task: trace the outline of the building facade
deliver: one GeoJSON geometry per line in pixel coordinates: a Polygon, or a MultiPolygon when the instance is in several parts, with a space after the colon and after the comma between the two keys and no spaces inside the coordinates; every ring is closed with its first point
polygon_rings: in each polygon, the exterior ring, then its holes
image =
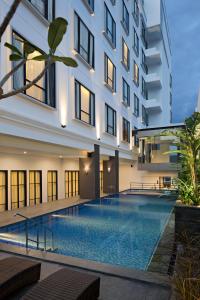
{"type": "MultiPolygon", "coordinates": [[[[109,165],[116,169],[119,163],[119,177],[115,174],[115,182],[119,182],[119,187],[112,190],[113,182],[110,182],[110,192],[128,188],[130,181],[139,178],[137,164],[139,150],[135,141],[134,130],[155,126],[168,125],[171,121],[171,92],[172,84],[170,43],[164,4],[162,0],[134,0],[79,0],[75,1],[51,0],[23,0],[3,36],[0,48],[0,75],[1,79],[13,66],[9,60],[10,50],[4,47],[4,43],[8,42],[23,50],[23,40],[27,40],[45,51],[48,47],[47,42],[47,34],[49,23],[54,17],[62,17],[68,20],[68,30],[58,50],[58,55],[74,57],[78,63],[78,68],[72,69],[58,63],[48,70],[44,78],[26,92],[0,101],[0,210],[13,209],[77,195],[83,179],[80,174],[86,175],[93,170],[88,160],[98,156],[99,168],[94,162],[94,172],[99,173],[95,180],[99,182],[99,190],[106,184],[103,179],[107,172],[113,175],[109,165]],[[85,172],[79,169],[82,164],[85,172]],[[115,158],[114,164],[111,158],[115,158]],[[84,165],[84,159],[88,165],[84,165]]],[[[36,77],[43,67],[43,63],[30,61],[10,78],[4,86],[5,91],[15,89],[36,77]]],[[[0,4],[0,23],[13,1],[2,0],[0,4]]]]}

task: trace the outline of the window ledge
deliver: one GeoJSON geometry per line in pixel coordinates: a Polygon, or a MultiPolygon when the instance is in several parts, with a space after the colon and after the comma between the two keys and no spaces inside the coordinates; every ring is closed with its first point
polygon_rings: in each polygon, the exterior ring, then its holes
{"type": "Polygon", "coordinates": [[[130,105],[126,103],[126,102],[122,100],[122,104],[127,108],[130,108],[130,105]]]}
{"type": "Polygon", "coordinates": [[[117,136],[105,131],[104,134],[112,138],[116,139],[117,137],[117,136]]]}
{"type": "Polygon", "coordinates": [[[113,90],[110,86],[111,85],[108,85],[105,81],[104,84],[108,89],[111,93],[112,91],[112,94],[115,94],[117,92],[113,90]]]}
{"type": "Polygon", "coordinates": [[[129,36],[129,32],[123,21],[121,19],[121,24],[124,30],[127,35],[128,36],[129,36]]]}
{"type": "Polygon", "coordinates": [[[137,83],[133,80],[134,83],[137,88],[139,87],[139,83],[137,83]]]}
{"type": "Polygon", "coordinates": [[[130,69],[123,61],[123,59],[121,62],[126,71],[129,72],[130,70],[130,69]]]}
{"type": "Polygon", "coordinates": [[[57,110],[56,107],[53,107],[38,100],[26,94],[22,93],[18,94],[16,96],[24,98],[26,100],[28,100],[34,103],[35,104],[39,105],[45,108],[53,111],[57,110]]]}
{"type": "Polygon", "coordinates": [[[116,47],[112,42],[105,31],[103,31],[103,34],[108,42],[114,51],[116,48],[116,47]]]}
{"type": "Polygon", "coordinates": [[[88,3],[87,0],[82,0],[82,1],[90,14],[93,15],[94,15],[94,11],[93,10],[88,3]]]}
{"type": "Polygon", "coordinates": [[[83,121],[75,117],[74,118],[73,120],[77,122],[90,128],[95,128],[95,125],[90,124],[83,121]]]}
{"type": "Polygon", "coordinates": [[[50,23],[49,20],[48,20],[37,10],[38,9],[34,7],[34,5],[27,0],[23,0],[23,4],[39,19],[46,27],[48,27],[50,23]]]}
{"type": "Polygon", "coordinates": [[[113,6],[117,5],[116,4],[116,0],[110,0],[113,6]]]}
{"type": "Polygon", "coordinates": [[[121,143],[126,144],[124,145],[129,145],[130,143],[130,142],[122,140],[121,139],[121,143]]]}
{"type": "Polygon", "coordinates": [[[137,118],[139,118],[139,115],[138,115],[133,112],[133,116],[137,118]]]}
{"type": "Polygon", "coordinates": [[[94,68],[80,55],[74,48],[75,55],[79,61],[80,61],[90,70],[94,70],[94,68]]]}

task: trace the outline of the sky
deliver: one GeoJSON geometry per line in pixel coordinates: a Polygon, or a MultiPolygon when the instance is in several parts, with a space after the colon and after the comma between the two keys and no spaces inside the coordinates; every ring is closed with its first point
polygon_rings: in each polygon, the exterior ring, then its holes
{"type": "Polygon", "coordinates": [[[169,26],[171,40],[172,60],[173,90],[173,122],[181,122],[194,111],[197,103],[198,92],[200,88],[200,0],[165,0],[169,26]]]}

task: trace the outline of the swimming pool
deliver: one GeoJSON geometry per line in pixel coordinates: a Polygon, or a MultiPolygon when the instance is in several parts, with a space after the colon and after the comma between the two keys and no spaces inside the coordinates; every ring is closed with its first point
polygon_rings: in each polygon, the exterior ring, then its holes
{"type": "MultiPolygon", "coordinates": [[[[132,195],[124,195],[121,194],[99,199],[68,209],[65,209],[39,217],[31,219],[28,223],[29,238],[35,240],[38,232],[39,241],[43,242],[44,230],[47,234],[53,233],[53,250],[55,253],[99,262],[127,268],[132,268],[146,270],[150,262],[159,240],[162,235],[175,203],[173,199],[160,198],[156,196],[132,195]]],[[[0,242],[15,244],[25,247],[25,221],[24,221],[5,227],[0,228],[0,242]]],[[[35,242],[29,242],[32,247],[36,247],[35,242]]],[[[47,247],[51,247],[49,238],[47,247]]],[[[42,247],[42,243],[39,243],[39,247],[42,247]]]]}

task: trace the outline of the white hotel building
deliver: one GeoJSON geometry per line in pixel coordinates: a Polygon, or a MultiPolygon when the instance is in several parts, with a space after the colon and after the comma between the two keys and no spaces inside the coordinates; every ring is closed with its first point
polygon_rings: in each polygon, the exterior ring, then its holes
{"type": "MultiPolygon", "coordinates": [[[[141,147],[138,148],[138,137],[134,135],[134,130],[147,128],[168,126],[171,121],[171,98],[172,88],[170,43],[164,4],[163,0],[27,0],[23,0],[3,37],[0,47],[0,78],[11,69],[10,50],[4,47],[5,42],[14,43],[18,47],[22,47],[16,39],[18,35],[44,50],[48,50],[47,37],[49,22],[53,17],[64,17],[69,23],[67,32],[58,51],[58,55],[74,57],[78,63],[78,68],[73,69],[57,63],[39,83],[22,94],[0,101],[0,210],[12,209],[70,197],[78,194],[80,185],[83,190],[81,196],[86,198],[99,193],[99,184],[95,180],[100,181],[100,189],[108,193],[108,187],[114,192],[128,188],[131,181],[156,183],[163,178],[175,176],[176,170],[169,168],[169,157],[159,160],[162,150],[161,144],[155,143],[153,160],[137,164],[138,152],[141,157],[141,147]],[[83,189],[92,190],[96,185],[94,193],[90,195],[83,189]],[[109,179],[109,172],[116,182],[109,179]],[[96,149],[94,157],[90,153],[96,149]],[[153,170],[149,167],[154,163],[153,170]],[[107,187],[102,188],[103,182],[107,187]]],[[[31,62],[19,71],[6,83],[4,90],[10,90],[29,81],[36,76],[43,66],[37,62],[31,62]]],[[[12,2],[11,0],[0,0],[0,21],[1,23],[12,2]]]]}

